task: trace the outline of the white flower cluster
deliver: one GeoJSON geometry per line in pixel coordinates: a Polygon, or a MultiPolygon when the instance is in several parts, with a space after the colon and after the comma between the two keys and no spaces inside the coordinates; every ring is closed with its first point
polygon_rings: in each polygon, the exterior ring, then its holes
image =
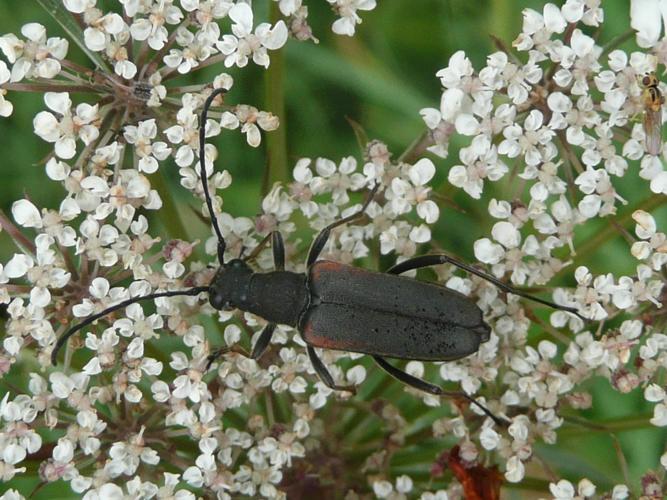
{"type": "MultiPolygon", "coordinates": [[[[291,34],[296,40],[314,40],[302,0],[275,0],[285,19],[257,24],[251,3],[225,0],[121,0],[117,11],[106,11],[94,0],[62,0],[63,7],[81,27],[83,47],[97,68],[90,71],[67,59],[68,43],[34,22],[0,40],[0,116],[12,115],[8,92],[43,89],[45,108],[33,118],[34,133],[54,147],[44,172],[65,191],[58,208],[41,208],[27,198],[13,202],[10,218],[0,211],[0,236],[12,239],[17,251],[0,265],[0,303],[7,318],[0,354],[0,378],[29,367],[30,380],[0,400],[0,478],[6,482],[27,472],[26,461],[40,456],[39,480],[48,483],[64,480],[81,498],[287,497],[291,487],[311,477],[314,463],[323,482],[339,480],[342,452],[331,442],[334,429],[349,429],[350,449],[356,454],[362,416],[382,420],[382,445],[363,450],[364,467],[349,472],[379,498],[441,500],[461,497],[468,486],[462,479],[432,493],[407,474],[389,474],[391,457],[410,440],[414,425],[394,406],[375,398],[384,387],[370,389],[374,402],[335,392],[319,381],[294,329],[278,325],[265,357],[252,361],[243,347],[255,342],[265,320],[237,311],[216,311],[201,297],[158,298],[151,314],[149,304],[130,304],[72,337],[61,366],[51,367],[50,355],[67,328],[115,304],[152,293],[208,286],[214,274],[210,261],[218,241],[189,241],[187,227],[164,241],[152,234],[144,211],[170,210],[156,174],[176,163],[181,185],[203,201],[199,166],[200,126],[209,140],[228,130],[239,130],[252,148],[280,124],[277,116],[248,104],[232,104],[234,80],[222,72],[210,83],[175,86],[169,80],[215,64],[242,69],[250,62],[268,68],[272,51],[282,48],[291,34]],[[201,106],[214,88],[227,91],[214,100],[207,124],[200,123],[201,106]],[[78,91],[93,95],[94,102],[74,102],[78,91]],[[336,397],[339,406],[327,414],[326,402],[336,397]]],[[[662,380],[667,362],[667,338],[663,310],[667,237],[645,203],[628,212],[636,224],[626,252],[636,260],[632,274],[596,274],[576,260],[582,247],[575,231],[614,218],[626,200],[617,191],[626,177],[636,174],[655,198],[667,194],[663,155],[647,154],[645,129],[634,119],[646,110],[640,77],[667,59],[667,47],[640,18],[643,42],[653,54],[600,46],[588,29],[601,26],[605,16],[598,0],[567,0],[560,6],[548,2],[541,12],[525,9],[523,29],[512,48],[493,52],[479,72],[461,51],[437,74],[443,87],[440,107],[422,109],[431,153],[449,160],[448,181],[478,200],[496,183],[487,211],[493,220],[489,235],[474,242],[474,257],[500,279],[539,290],[569,269],[576,286],[553,291],[556,303],[576,308],[591,324],[564,311],[553,312],[548,322],[522,301],[475,276],[463,278],[439,267],[435,272],[448,287],[475,298],[493,332],[474,356],[437,366],[441,380],[455,383],[508,423],[506,428],[453,397],[457,417],[441,412],[417,434],[457,438],[463,464],[514,483],[523,480],[537,442],[555,443],[567,413],[593,405],[586,383],[597,376],[622,395],[638,389],[653,406],[652,426],[667,427],[667,395],[662,380]],[[538,323],[552,338],[529,341],[530,323],[538,323]],[[456,134],[465,146],[450,156],[450,141],[456,134]],[[495,460],[503,473],[482,466],[495,460]]],[[[430,159],[405,153],[395,161],[384,142],[370,141],[362,157],[297,159],[289,182],[272,186],[254,219],[226,214],[219,192],[233,183],[229,172],[215,168],[219,150],[207,143],[202,150],[214,213],[227,243],[228,259],[253,252],[253,266],[265,271],[273,267],[272,250],[258,246],[275,229],[285,235],[287,267],[302,272],[306,243],[294,238],[302,231],[313,233],[358,210],[363,196],[378,186],[362,220],[334,229],[321,257],[349,264],[361,259],[402,261],[417,254],[420,244],[441,251],[431,232],[441,209],[431,187],[438,166],[430,159]]],[[[368,375],[357,354],[325,351],[319,354],[337,384],[360,385],[368,375]]],[[[339,18],[332,26],[335,34],[354,35],[360,12],[375,9],[376,0],[327,0],[339,18]]],[[[555,498],[591,498],[600,493],[588,479],[553,481],[548,488],[555,498]]],[[[648,473],[642,479],[642,495],[659,491],[658,478],[648,473]]],[[[429,378],[424,362],[412,361],[405,368],[410,375],[429,378]]],[[[408,389],[436,411],[445,400],[408,389]]],[[[620,483],[607,496],[621,500],[632,493],[620,483]]],[[[21,493],[10,489],[3,498],[21,498],[21,493]]]]}
{"type": "MultiPolygon", "coordinates": [[[[368,11],[373,10],[376,6],[376,0],[327,0],[333,11],[340,17],[332,24],[332,31],[339,35],[354,36],[356,27],[362,20],[357,11],[368,11]]],[[[295,38],[300,40],[313,39],[311,28],[307,25],[308,10],[305,4],[305,0],[273,0],[279,4],[280,12],[289,19],[290,32],[295,38]]]]}
{"type": "MultiPolygon", "coordinates": [[[[463,51],[453,54],[447,67],[437,73],[443,87],[440,107],[420,111],[430,133],[430,152],[448,159],[451,139],[457,135],[468,139],[449,171],[449,182],[477,200],[482,197],[489,181],[501,183],[511,172],[522,183],[513,200],[491,199],[487,212],[495,219],[490,236],[474,242],[476,260],[488,264],[494,275],[520,285],[544,285],[572,261],[562,260],[564,247],[576,256],[575,229],[591,220],[613,216],[626,201],[616,190],[620,179],[628,175],[631,162],[639,163],[639,176],[656,196],[667,194],[662,156],[648,155],[643,127],[635,118],[644,112],[641,77],[656,70],[657,61],[665,60],[665,46],[653,40],[654,54],[601,48],[583,27],[599,27],[605,18],[599,1],[566,0],[561,7],[548,2],[541,12],[525,9],[523,30],[512,46],[525,57],[519,59],[504,49],[488,56],[486,66],[477,72],[463,51]],[[528,202],[519,201],[522,191],[530,195],[528,202]]],[[[591,406],[590,396],[578,388],[585,380],[602,375],[622,394],[646,386],[645,399],[656,404],[653,425],[665,426],[663,394],[652,382],[665,364],[664,333],[643,329],[641,321],[627,320],[601,338],[584,329],[587,325],[562,310],[551,313],[551,326],[579,332],[559,358],[557,344],[542,340],[536,348],[526,345],[529,322],[511,297],[508,303],[500,302],[497,290],[476,279],[449,278],[448,286],[468,294],[478,286],[479,304],[495,319],[493,336],[473,357],[441,366],[442,378],[458,382],[469,395],[477,392],[483,383],[494,383],[503,372],[504,393],[500,400],[502,412],[515,413],[508,408],[537,408],[529,421],[523,414],[512,419],[507,439],[492,428],[485,428],[478,437],[462,433],[470,442],[471,457],[477,460],[479,447],[501,453],[506,462],[505,479],[514,482],[522,480],[536,439],[551,443],[556,441],[556,430],[563,425],[559,406],[566,405],[579,408],[591,406]],[[633,351],[642,359],[638,368],[631,363],[633,351]]],[[[632,276],[594,275],[583,265],[573,272],[578,286],[571,291],[557,290],[553,296],[558,304],[575,306],[585,317],[598,321],[641,309],[659,311],[664,299],[665,237],[652,215],[641,209],[631,213],[637,224],[630,252],[639,262],[632,276]]],[[[575,498],[574,487],[564,481],[551,489],[557,498],[575,498]]],[[[620,485],[611,496],[624,499],[628,489],[620,485]]],[[[580,485],[581,499],[595,493],[580,485]]],[[[418,376],[424,369],[416,364],[413,368],[418,376]]]]}
{"type": "MultiPolygon", "coordinates": [[[[158,238],[150,236],[147,218],[137,211],[162,209],[162,202],[149,177],[171,159],[180,167],[181,184],[203,198],[197,163],[199,151],[199,113],[211,87],[231,90],[234,80],[223,72],[209,85],[190,86],[185,91],[165,85],[172,73],[186,74],[219,61],[228,66],[244,67],[250,59],[264,68],[270,64],[268,51],[282,48],[289,34],[285,22],[254,24],[254,13],[248,4],[222,1],[122,1],[122,12],[104,12],[95,0],[63,0],[63,6],[83,24],[83,45],[103,63],[92,73],[66,60],[68,43],[62,38],[47,38],[45,27],[32,22],[20,30],[24,40],[12,34],[0,36],[0,49],[8,60],[0,63],[0,114],[8,117],[14,108],[4,97],[11,91],[52,88],[43,95],[47,109],[35,115],[34,133],[54,146],[54,154],[46,164],[46,176],[62,185],[66,193],[58,209],[41,209],[26,198],[12,204],[12,221],[0,213],[1,228],[17,243],[19,251],[0,267],[0,303],[6,304],[8,320],[0,354],[0,370],[4,376],[32,348],[43,366],[49,366],[49,352],[74,318],[81,320],[113,304],[157,290],[182,289],[188,280],[211,280],[198,262],[185,266],[195,245],[176,240],[167,243],[161,268],[155,268],[161,256],[153,255],[158,238]],[[73,103],[73,94],[82,90],[98,96],[96,103],[73,103]],[[231,34],[221,33],[220,20],[231,19],[231,34]],[[134,43],[146,43],[138,58],[129,48],[134,43]],[[33,241],[23,234],[25,230],[38,232],[33,241]],[[179,106],[174,109],[174,93],[181,94],[179,106]]],[[[217,390],[205,379],[210,346],[202,326],[192,326],[188,317],[211,309],[194,298],[156,301],[158,312],[146,315],[139,304],[131,305],[105,328],[85,332],[86,362],[74,369],[68,353],[64,369],[54,367],[46,379],[33,373],[26,394],[5,394],[0,405],[1,476],[6,482],[26,470],[21,464],[29,455],[43,452],[43,441],[36,429],[60,427],[66,431],[51,447],[38,473],[44,482],[64,480],[85,499],[126,496],[195,498],[183,485],[204,489],[226,499],[236,494],[275,498],[285,469],[306,455],[303,440],[309,436],[315,409],[322,408],[333,391],[317,382],[315,394],[306,394],[313,370],[304,354],[290,347],[280,349],[280,361],[265,368],[236,354],[218,364],[217,390]],[[257,414],[243,431],[221,427],[221,415],[249,406],[267,389],[306,401],[294,403],[292,427],[271,430],[257,414]],[[170,363],[148,354],[149,346],[165,328],[179,335],[189,352],[173,352],[170,363]],[[185,462],[164,452],[173,439],[188,435],[198,443],[199,454],[185,462]],[[181,473],[147,477],[141,470],[167,462],[180,465],[181,473]],[[138,424],[108,420],[98,411],[101,406],[138,424]],[[238,463],[239,452],[248,458],[238,463]]],[[[364,181],[335,186],[322,158],[319,174],[303,184],[319,196],[335,195],[333,204],[306,204],[296,195],[279,209],[273,203],[284,199],[279,192],[266,197],[264,218],[277,217],[286,224],[293,211],[300,208],[319,228],[349,203],[348,191],[361,191],[368,182],[353,162],[337,179],[344,184],[348,175],[364,181]]],[[[251,146],[260,146],[262,132],[278,128],[278,117],[246,104],[228,105],[219,97],[205,131],[212,138],[224,130],[240,129],[251,146]]],[[[221,203],[215,192],[232,184],[228,172],[213,172],[218,150],[208,143],[205,150],[209,186],[219,212],[221,203]]],[[[226,232],[241,235],[249,247],[257,244],[260,236],[241,220],[219,214],[226,232]]],[[[345,34],[352,34],[359,20],[356,9],[369,10],[375,3],[334,5],[346,23],[345,34]]],[[[344,374],[334,365],[332,375],[357,385],[366,377],[364,368],[356,365],[344,374]]],[[[291,32],[300,18],[300,34],[308,30],[305,6],[294,4],[291,32]]],[[[241,341],[241,330],[232,323],[225,328],[224,341],[233,348],[241,341]]],[[[429,196],[423,181],[418,194],[421,199],[402,202],[401,215],[429,196]]],[[[349,247],[358,247],[374,233],[363,231],[346,240],[349,247]]],[[[280,326],[273,340],[284,344],[292,333],[280,326]]],[[[248,326],[259,326],[255,317],[243,318],[248,326]]],[[[392,203],[416,195],[401,192],[392,203]]],[[[438,217],[431,206],[428,223],[438,217]]]]}
{"type": "Polygon", "coordinates": [[[359,173],[356,159],[349,157],[343,159],[338,166],[331,160],[319,158],[314,162],[310,159],[299,160],[294,169],[294,178],[296,182],[289,186],[292,196],[269,196],[263,205],[264,212],[275,220],[273,228],[282,220],[288,219],[292,211],[299,208],[306,217],[314,221],[310,226],[319,231],[338,218],[347,216],[359,208],[357,204],[341,211],[339,207],[349,203],[348,191],[356,191],[366,186],[371,187],[376,183],[385,186],[382,190],[384,201],[373,201],[368,208],[369,224],[365,226],[358,224],[340,228],[337,250],[335,237],[331,239],[322,256],[348,262],[367,256],[369,249],[364,240],[380,240],[382,254],[393,252],[404,258],[413,256],[419,243],[431,240],[431,232],[428,226],[438,220],[439,208],[429,197],[430,189],[427,185],[435,173],[435,166],[431,160],[424,158],[411,165],[403,162],[393,163],[386,146],[376,141],[367,148],[367,160],[359,173]],[[324,193],[331,194],[331,203],[315,203],[313,198],[324,193]],[[414,211],[417,218],[415,222],[401,218],[414,211]]]}

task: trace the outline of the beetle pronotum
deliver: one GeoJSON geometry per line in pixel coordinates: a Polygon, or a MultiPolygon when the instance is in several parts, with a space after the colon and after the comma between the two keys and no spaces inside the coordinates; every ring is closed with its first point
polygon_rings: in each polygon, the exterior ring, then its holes
{"type": "Polygon", "coordinates": [[[258,315],[268,321],[249,355],[256,360],[267,348],[277,324],[285,324],[297,328],[307,345],[307,352],[314,369],[324,383],[334,390],[349,390],[353,388],[338,386],[315,351],[316,347],[369,354],[389,374],[406,384],[431,394],[465,398],[500,424],[501,420],[473,398],[462,392],[447,391],[392,366],[384,357],[428,361],[449,361],[462,358],[477,351],[481,343],[489,339],[490,327],[484,322],[481,309],[468,297],[443,286],[400,276],[402,272],[434,265],[448,263],[490,281],[502,290],[554,308],[564,310],[581,317],[574,308],[559,305],[522,292],[475,268],[443,254],[418,256],[393,266],[384,274],[330,261],[318,259],[333,229],[361,217],[379,189],[376,183],[360,210],[325,227],[313,241],[307,257],[307,272],[303,274],[285,271],[284,243],[281,234],[276,231],[270,234],[275,271],[264,273],[255,273],[242,258],[224,261],[226,244],[215,215],[206,177],[204,151],[207,114],[212,102],[225,89],[215,89],[204,102],[199,129],[200,147],[200,173],[206,202],[218,243],[217,250],[219,268],[210,284],[183,290],[160,292],[126,300],[89,317],[71,328],[59,338],[52,352],[52,361],[55,365],[59,350],[74,333],[115,310],[143,300],[186,295],[194,296],[207,291],[211,306],[217,309],[235,308],[258,315]]]}

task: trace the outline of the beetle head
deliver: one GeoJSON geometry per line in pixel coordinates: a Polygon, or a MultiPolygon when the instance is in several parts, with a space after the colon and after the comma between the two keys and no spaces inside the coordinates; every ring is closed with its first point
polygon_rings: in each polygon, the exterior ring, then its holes
{"type": "Polygon", "coordinates": [[[241,308],[247,301],[250,278],[253,272],[244,261],[237,259],[233,259],[220,267],[209,287],[209,302],[215,309],[222,310],[228,310],[236,308],[241,308]]]}

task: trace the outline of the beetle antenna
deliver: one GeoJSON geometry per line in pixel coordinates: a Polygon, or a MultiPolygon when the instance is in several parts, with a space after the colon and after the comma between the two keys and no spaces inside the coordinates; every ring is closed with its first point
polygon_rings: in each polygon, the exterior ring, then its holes
{"type": "Polygon", "coordinates": [[[446,395],[457,397],[462,397],[479,408],[483,413],[489,417],[498,425],[502,427],[506,426],[511,422],[503,418],[499,417],[494,414],[486,407],[474,398],[463,392],[454,392],[446,395]]]}
{"type": "Polygon", "coordinates": [[[165,297],[184,296],[195,296],[200,293],[209,291],[209,287],[205,286],[199,286],[187,290],[160,292],[138,297],[132,298],[110,307],[89,317],[80,323],[72,327],[59,338],[51,354],[51,362],[54,367],[57,363],[57,356],[60,350],[70,337],[80,330],[106,315],[117,310],[141,301],[165,297]]]}
{"type": "Polygon", "coordinates": [[[573,314],[585,322],[589,321],[574,307],[561,305],[532,295],[507,284],[493,276],[472,266],[458,260],[445,254],[433,254],[415,257],[397,264],[386,271],[392,274],[400,274],[409,270],[441,264],[450,264],[486,280],[494,285],[504,292],[520,296],[524,298],[547,306],[557,310],[562,310],[573,314]]]}
{"type": "Polygon", "coordinates": [[[518,289],[499,280],[493,276],[485,272],[479,270],[473,267],[449,257],[447,257],[446,261],[488,281],[504,292],[516,295],[532,301],[549,307],[553,309],[566,311],[573,314],[586,323],[589,320],[578,312],[577,308],[554,303],[554,302],[535,296],[518,289]]]}
{"type": "Polygon", "coordinates": [[[211,106],[213,101],[217,96],[226,92],[225,88],[217,88],[212,91],[210,95],[206,98],[201,115],[199,130],[199,139],[200,175],[204,193],[205,199],[209,213],[210,218],[218,240],[218,247],[217,252],[220,265],[224,265],[224,255],[226,244],[223,236],[218,224],[217,217],[213,209],[213,203],[208,188],[208,182],[205,165],[205,133],[208,110],[211,106]]]}

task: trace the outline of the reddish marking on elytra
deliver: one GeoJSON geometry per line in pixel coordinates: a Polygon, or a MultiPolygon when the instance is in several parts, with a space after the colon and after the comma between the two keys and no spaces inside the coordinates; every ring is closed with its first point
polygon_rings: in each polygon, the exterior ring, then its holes
{"type": "Polygon", "coordinates": [[[314,329],[313,322],[309,320],[302,326],[303,330],[301,335],[305,342],[314,347],[336,350],[348,350],[356,352],[357,346],[348,340],[334,339],[317,333],[314,329]]]}
{"type": "Polygon", "coordinates": [[[368,275],[370,273],[367,269],[347,265],[332,261],[320,260],[311,266],[310,271],[311,280],[317,280],[321,279],[328,274],[339,274],[344,273],[351,276],[360,275],[368,275]]]}
{"type": "Polygon", "coordinates": [[[331,261],[321,260],[313,264],[310,270],[311,279],[315,279],[316,280],[320,279],[322,274],[325,273],[339,272],[343,264],[331,261]]]}

